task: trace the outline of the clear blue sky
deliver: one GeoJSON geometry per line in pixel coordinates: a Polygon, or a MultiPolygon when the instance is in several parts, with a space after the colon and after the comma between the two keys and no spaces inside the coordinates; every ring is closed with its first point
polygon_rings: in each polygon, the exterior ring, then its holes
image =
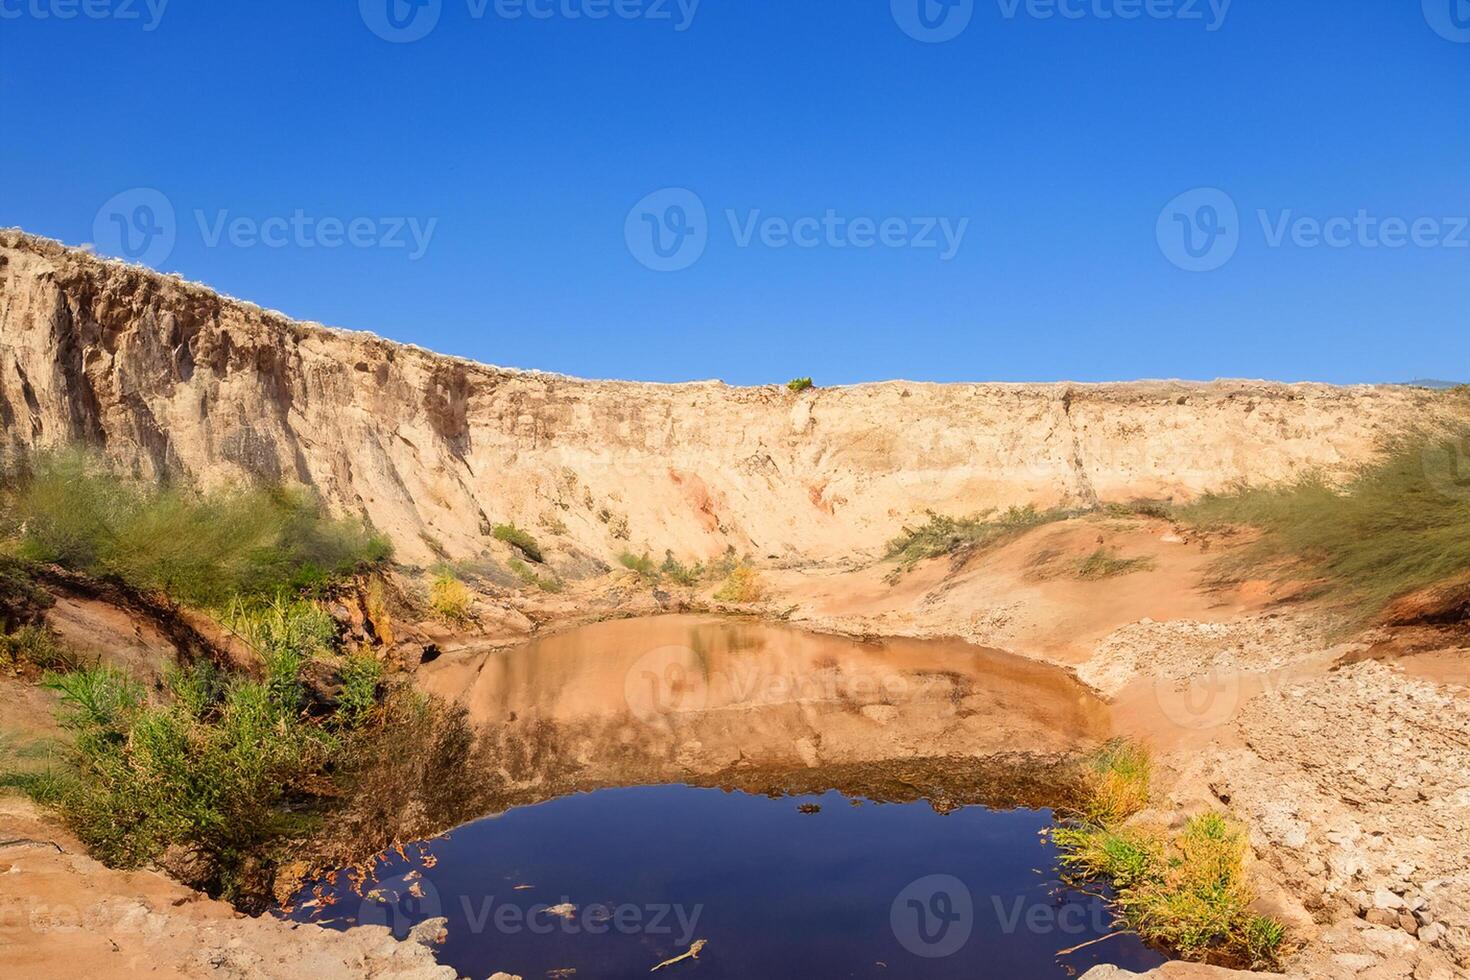
{"type": "Polygon", "coordinates": [[[821,384],[880,379],[1029,380],[1242,376],[1344,382],[1470,376],[1470,246],[1470,146],[1470,3],[1454,0],[1235,0],[1221,19],[1208,0],[1066,0],[1072,18],[1012,0],[964,0],[953,9],[921,0],[702,0],[610,0],[523,0],[552,16],[511,18],[478,0],[436,0],[420,11],[404,0],[171,0],[156,21],[145,0],[0,0],[0,223],[115,252],[123,229],[161,230],[159,210],[140,212],[137,188],[155,188],[175,213],[172,245],[157,265],[271,308],[489,362],[599,377],[764,383],[810,374],[821,384]],[[1337,248],[1315,243],[1309,226],[1272,240],[1285,212],[1293,219],[1371,218],[1367,231],[1336,226],[1337,248]],[[699,245],[661,272],[648,238],[658,224],[699,245]],[[335,237],[318,219],[358,220],[362,243],[402,240],[411,247],[323,247],[335,237]],[[904,247],[937,217],[965,230],[956,249],[904,247]],[[809,246],[772,247],[781,227],[743,237],[755,212],[787,221],[809,246]],[[391,219],[436,220],[421,257],[391,219]],[[1419,242],[1387,247],[1383,219],[1417,223],[1419,242]],[[886,245],[850,221],[895,219],[886,245]],[[1238,221],[1209,192],[1171,201],[1196,187],[1224,190],[1238,221]],[[312,222],[304,232],[268,222],[299,213],[312,222]],[[396,22],[423,38],[390,44],[396,22]],[[842,222],[834,233],[815,224],[830,212],[842,222]],[[221,219],[250,222],[213,237],[221,219]],[[253,242],[252,227],[286,245],[253,242]],[[1176,240],[1188,230],[1200,260],[1176,240]]]}

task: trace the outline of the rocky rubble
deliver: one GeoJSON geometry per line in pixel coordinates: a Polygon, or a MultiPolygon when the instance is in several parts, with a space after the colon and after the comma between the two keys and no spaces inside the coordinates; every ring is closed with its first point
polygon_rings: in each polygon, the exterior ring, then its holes
{"type": "Polygon", "coordinates": [[[1462,690],[1405,677],[1398,669],[1375,662],[1364,662],[1256,696],[1243,707],[1236,723],[1244,748],[1218,748],[1193,763],[1175,790],[1202,783],[1249,825],[1266,874],[1299,902],[1306,916],[1294,925],[1305,946],[1292,965],[1315,977],[1410,978],[1428,980],[1469,975],[1470,961],[1470,700],[1462,690]]]}
{"type": "Polygon", "coordinates": [[[1079,679],[1106,695],[1115,694],[1141,674],[1159,681],[1188,681],[1207,675],[1228,675],[1279,670],[1308,653],[1326,649],[1331,624],[1319,615],[1268,612],[1227,622],[1205,622],[1185,619],[1159,622],[1148,619],[1123,626],[1105,637],[1097,646],[1091,659],[1077,668],[1079,679]]]}

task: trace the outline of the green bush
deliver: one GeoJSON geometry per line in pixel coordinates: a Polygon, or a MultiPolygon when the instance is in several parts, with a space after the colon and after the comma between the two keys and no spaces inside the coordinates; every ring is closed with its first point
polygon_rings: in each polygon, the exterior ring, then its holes
{"type": "Polygon", "coordinates": [[[758,571],[750,565],[742,564],[734,568],[714,595],[716,601],[736,603],[753,603],[762,601],[767,595],[758,571]]]}
{"type": "Polygon", "coordinates": [[[0,634],[0,669],[31,667],[43,671],[56,671],[72,669],[79,665],[76,656],[64,646],[43,625],[29,624],[10,634],[0,634]]]}
{"type": "Polygon", "coordinates": [[[472,617],[473,605],[473,594],[465,584],[449,572],[441,572],[433,581],[430,587],[429,602],[432,612],[437,619],[450,624],[461,625],[468,622],[472,617]]]}
{"type": "Polygon", "coordinates": [[[1372,615],[1394,598],[1470,571],[1470,483],[1463,475],[1463,460],[1470,437],[1469,430],[1451,434],[1422,435],[1400,441],[1377,463],[1364,468],[1340,488],[1313,476],[1288,484],[1210,495],[1180,510],[1179,517],[1202,531],[1245,526],[1260,530],[1259,539],[1216,567],[1225,577],[1264,572],[1315,580],[1322,594],[1363,616],[1372,615]]]}
{"type": "Polygon", "coordinates": [[[493,537],[517,549],[527,558],[539,564],[544,562],[544,556],[538,543],[529,533],[512,524],[500,524],[493,529],[493,537]]]}
{"type": "Polygon", "coordinates": [[[889,577],[894,582],[906,571],[921,561],[966,550],[984,550],[996,546],[1028,529],[1075,516],[1076,512],[1056,509],[1039,512],[1032,504],[1021,507],[1012,507],[998,514],[992,510],[967,518],[956,518],[929,512],[926,524],[916,528],[905,527],[902,533],[889,542],[886,557],[899,563],[889,577]]]}
{"type": "Polygon", "coordinates": [[[814,387],[814,383],[812,377],[802,377],[793,379],[787,383],[788,389],[793,392],[802,392],[810,389],[814,387]]]}
{"type": "Polygon", "coordinates": [[[313,602],[278,594],[269,600],[236,598],[227,606],[223,617],[226,625],[261,655],[265,669],[267,690],[274,703],[283,711],[294,712],[300,709],[304,692],[299,680],[301,668],[308,660],[328,653],[336,639],[336,624],[328,614],[313,602]]]}
{"type": "Polygon", "coordinates": [[[508,561],[507,565],[511,572],[527,584],[549,593],[560,593],[564,587],[562,582],[553,576],[542,576],[519,559],[513,558],[508,561]]]}
{"type": "Polygon", "coordinates": [[[619,563],[629,570],[633,571],[641,577],[650,580],[657,580],[659,575],[657,567],[651,558],[646,554],[640,555],[624,552],[619,555],[619,563]]]}
{"type": "Polygon", "coordinates": [[[318,588],[332,578],[379,563],[389,557],[389,544],[359,521],[329,519],[318,500],[298,490],[231,488],[202,494],[166,484],[150,484],[119,478],[82,451],[64,451],[33,457],[13,475],[15,485],[5,500],[4,522],[14,535],[17,554],[27,560],[53,563],[88,574],[116,578],[140,589],[160,590],[181,601],[201,606],[216,606],[238,595],[270,595],[282,589],[318,588]]]}
{"type": "Polygon", "coordinates": [[[342,691],[339,697],[336,718],[340,726],[349,729],[360,729],[368,722],[377,706],[379,687],[382,675],[382,663],[372,655],[360,653],[346,658],[341,669],[342,691]]]}
{"type": "Polygon", "coordinates": [[[702,563],[697,563],[691,566],[686,566],[674,558],[672,551],[666,551],[665,559],[659,569],[660,574],[675,583],[682,586],[691,587],[698,585],[705,576],[706,570],[702,563]]]}
{"type": "Polygon", "coordinates": [[[1147,752],[1133,743],[1115,740],[1094,756],[1085,769],[1079,817],[1053,828],[1052,837],[1059,850],[1062,869],[1070,879],[1105,880],[1113,887],[1113,905],[1124,923],[1148,942],[1165,947],[1186,959],[1217,962],[1257,969],[1276,967],[1286,935],[1280,923],[1249,911],[1254,898],[1244,871],[1247,846],[1242,830],[1217,811],[1195,815],[1174,835],[1126,822],[1147,805],[1150,764],[1147,752]]]}
{"type": "Polygon", "coordinates": [[[150,704],[140,686],[115,669],[100,666],[53,677],[47,682],[61,695],[61,721],[74,734],[66,773],[55,800],[71,827],[101,861],[121,868],[161,862],[193,884],[237,901],[257,894],[264,885],[254,877],[264,854],[306,826],[296,785],[324,770],[337,745],[326,730],[306,722],[282,698],[274,677],[265,683],[239,679],[225,683],[207,666],[172,674],[166,700],[150,704]]]}
{"type": "Polygon", "coordinates": [[[1079,561],[1076,567],[1076,573],[1079,578],[1086,580],[1097,580],[1115,577],[1152,569],[1155,565],[1154,559],[1147,557],[1124,558],[1118,555],[1115,549],[1107,547],[1100,547],[1079,561]]]}

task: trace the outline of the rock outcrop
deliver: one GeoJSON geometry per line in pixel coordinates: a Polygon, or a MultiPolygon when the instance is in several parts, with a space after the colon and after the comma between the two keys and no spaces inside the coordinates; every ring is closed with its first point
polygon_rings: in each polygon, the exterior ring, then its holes
{"type": "Polygon", "coordinates": [[[720,383],[652,384],[589,381],[490,367],[355,333],[298,322],[190,283],[16,232],[0,232],[0,419],[6,451],[84,440],[140,474],[179,473],[207,483],[252,479],[298,481],[315,487],[336,507],[363,515],[394,538],[400,558],[468,557],[481,551],[494,525],[511,522],[535,530],[555,553],[609,558],[624,550],[702,559],[733,549],[766,560],[838,559],[874,549],[925,511],[965,513],[1015,504],[1083,504],[1140,497],[1186,496],[1236,483],[1280,480],[1315,467],[1339,473],[1370,456],[1380,437],[1443,411],[1446,396],[1416,389],[1249,382],[1097,384],[870,384],[797,393],[778,387],[732,388],[720,383]]]}

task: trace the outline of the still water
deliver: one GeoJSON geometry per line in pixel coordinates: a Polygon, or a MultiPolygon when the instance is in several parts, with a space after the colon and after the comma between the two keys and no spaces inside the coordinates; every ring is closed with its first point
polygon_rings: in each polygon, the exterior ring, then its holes
{"type": "Polygon", "coordinates": [[[1107,709],[1066,674],[963,644],[904,641],[870,644],[760,624],[693,616],[595,625],[513,650],[445,656],[420,678],[426,687],[465,706],[505,752],[484,776],[503,790],[509,808],[379,861],[368,876],[345,871],[306,887],[287,915],[341,929],[363,923],[388,924],[399,934],[431,917],[448,919],[439,961],[476,980],[500,971],[525,977],[637,977],[698,945],[699,955],[663,967],[660,977],[747,978],[895,977],[1024,979],[1073,977],[1102,962],[1143,970],[1164,960],[1128,935],[1063,953],[1113,930],[1102,902],[1059,885],[1050,839],[1052,779],[1047,760],[1107,737],[1107,709]]]}

